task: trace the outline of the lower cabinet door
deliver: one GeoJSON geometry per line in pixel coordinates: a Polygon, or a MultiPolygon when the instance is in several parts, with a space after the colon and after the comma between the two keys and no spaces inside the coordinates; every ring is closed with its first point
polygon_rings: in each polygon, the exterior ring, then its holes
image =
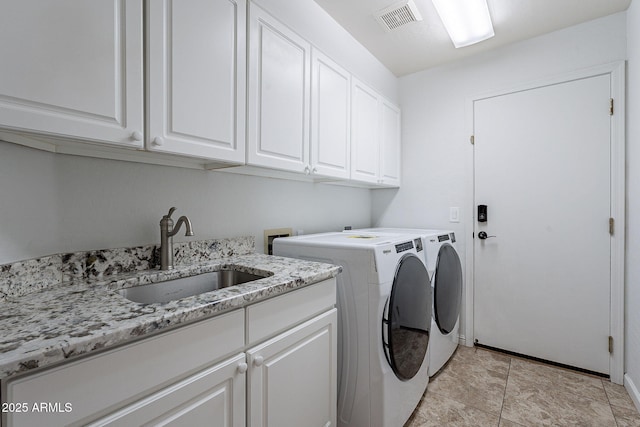
{"type": "Polygon", "coordinates": [[[336,426],[337,386],[336,380],[337,344],[336,330],[337,320],[336,309],[332,309],[246,352],[249,367],[248,390],[249,405],[248,414],[250,427],[260,427],[336,426]]]}
{"type": "Polygon", "coordinates": [[[243,353],[176,383],[101,419],[89,424],[89,426],[197,426],[238,427],[245,426],[246,414],[246,373],[247,367],[243,353]]]}

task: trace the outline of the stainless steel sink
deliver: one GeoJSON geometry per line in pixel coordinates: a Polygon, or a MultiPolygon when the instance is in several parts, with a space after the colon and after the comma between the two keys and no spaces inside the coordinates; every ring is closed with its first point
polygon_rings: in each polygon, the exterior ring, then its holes
{"type": "Polygon", "coordinates": [[[235,270],[228,269],[209,273],[145,285],[122,289],[117,291],[121,295],[125,298],[131,301],[141,303],[163,303],[228,287],[264,278],[267,275],[260,275],[252,274],[235,270]]]}

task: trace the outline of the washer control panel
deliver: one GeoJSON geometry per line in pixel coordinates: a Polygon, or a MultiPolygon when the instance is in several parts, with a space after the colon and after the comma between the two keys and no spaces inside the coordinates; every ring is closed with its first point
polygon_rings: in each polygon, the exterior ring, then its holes
{"type": "Polygon", "coordinates": [[[413,241],[407,241],[409,242],[405,242],[398,244],[395,245],[396,251],[396,253],[401,253],[414,248],[414,244],[413,241]]]}

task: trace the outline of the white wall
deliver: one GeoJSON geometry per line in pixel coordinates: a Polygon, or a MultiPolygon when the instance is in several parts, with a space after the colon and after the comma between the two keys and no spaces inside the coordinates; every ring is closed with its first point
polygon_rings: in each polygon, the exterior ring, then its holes
{"type": "Polygon", "coordinates": [[[640,395],[638,390],[640,386],[640,144],[640,123],[637,118],[640,113],[640,79],[638,75],[640,71],[640,2],[634,0],[627,12],[627,54],[628,58],[627,87],[627,236],[626,279],[626,350],[625,354],[626,370],[625,384],[635,398],[636,405],[640,411],[640,395]]]}
{"type": "MultiPolygon", "coordinates": [[[[453,229],[457,235],[463,266],[465,262],[466,247],[471,237],[472,227],[466,228],[465,223],[470,216],[472,196],[466,192],[471,173],[470,119],[466,110],[467,99],[479,94],[516,86],[545,77],[624,59],[626,55],[626,15],[621,13],[522,42],[453,63],[400,78],[400,102],[403,114],[402,124],[403,164],[402,187],[398,190],[377,190],[373,192],[373,222],[375,226],[397,226],[453,229]],[[449,207],[462,207],[460,223],[448,223],[449,207]]],[[[463,317],[461,334],[466,334],[463,317]]]]}
{"type": "Polygon", "coordinates": [[[0,228],[0,264],[61,252],[133,246],[160,242],[159,220],[173,206],[177,206],[174,219],[184,214],[191,219],[196,237],[176,237],[174,241],[201,240],[210,238],[255,235],[258,253],[263,251],[263,229],[270,228],[291,227],[295,230],[302,229],[305,233],[340,230],[346,225],[365,227],[370,225],[371,199],[370,190],[254,177],[240,175],[81,157],[44,152],[0,141],[0,217],[4,225],[0,228]]]}

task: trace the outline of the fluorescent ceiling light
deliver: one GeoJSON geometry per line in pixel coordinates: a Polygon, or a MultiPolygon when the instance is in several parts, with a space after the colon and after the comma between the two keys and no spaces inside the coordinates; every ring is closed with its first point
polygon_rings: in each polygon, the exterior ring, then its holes
{"type": "Polygon", "coordinates": [[[486,0],[432,0],[433,3],[446,29],[456,48],[468,46],[495,36],[486,0]]]}

